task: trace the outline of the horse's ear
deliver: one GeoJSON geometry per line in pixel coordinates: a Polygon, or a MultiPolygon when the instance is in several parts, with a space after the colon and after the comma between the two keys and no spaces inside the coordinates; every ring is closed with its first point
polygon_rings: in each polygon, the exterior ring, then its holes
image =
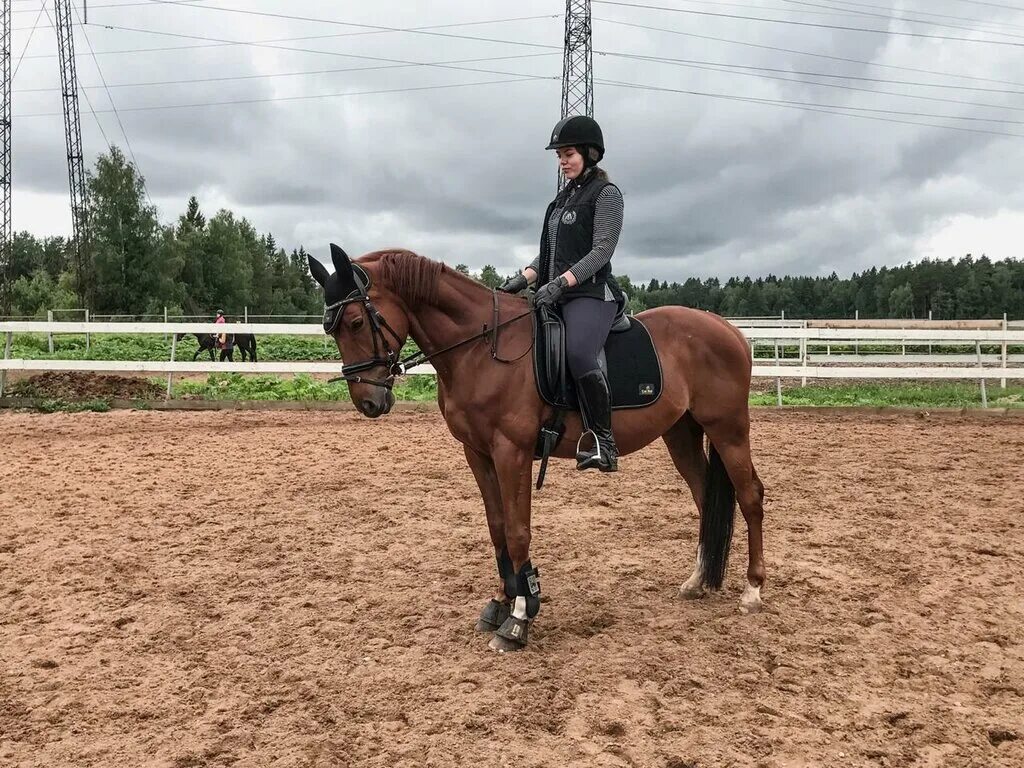
{"type": "Polygon", "coordinates": [[[321,287],[325,286],[326,282],[329,277],[328,271],[320,261],[310,254],[307,254],[308,263],[311,274],[313,277],[321,287]]]}
{"type": "Polygon", "coordinates": [[[351,262],[348,256],[341,247],[331,242],[330,246],[331,254],[336,273],[343,275],[347,274],[351,272],[351,262]]]}

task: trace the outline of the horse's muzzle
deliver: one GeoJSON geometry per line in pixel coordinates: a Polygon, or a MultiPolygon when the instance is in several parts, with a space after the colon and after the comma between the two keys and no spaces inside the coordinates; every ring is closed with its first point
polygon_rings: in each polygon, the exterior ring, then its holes
{"type": "Polygon", "coordinates": [[[395,402],[395,398],[392,390],[385,390],[382,397],[367,397],[356,401],[356,407],[362,414],[370,418],[377,418],[390,412],[395,402]]]}

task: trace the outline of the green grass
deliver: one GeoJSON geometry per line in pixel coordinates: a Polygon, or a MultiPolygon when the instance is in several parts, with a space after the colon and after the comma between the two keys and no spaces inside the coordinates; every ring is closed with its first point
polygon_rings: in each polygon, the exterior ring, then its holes
{"type": "MultiPolygon", "coordinates": [[[[982,404],[979,384],[975,382],[891,382],[883,384],[867,383],[851,385],[793,387],[783,389],[783,405],[831,407],[854,406],[897,407],[923,407],[980,408],[982,404]]],[[[988,407],[1024,407],[1024,386],[1009,386],[1004,390],[999,388],[996,382],[989,381],[987,387],[988,407]]],[[[750,405],[772,406],[777,404],[776,393],[772,391],[750,395],[750,405]]]]}
{"type": "Polygon", "coordinates": [[[33,402],[33,406],[36,410],[46,413],[62,412],[75,413],[88,411],[97,412],[108,412],[112,406],[109,400],[99,398],[81,401],[71,401],[59,398],[39,399],[33,402]]]}
{"type": "MultiPolygon", "coordinates": [[[[87,351],[84,335],[58,335],[54,337],[54,354],[49,354],[47,334],[14,334],[11,357],[24,359],[119,360],[163,361],[170,359],[171,340],[157,334],[92,334],[90,347],[87,351]]],[[[257,337],[257,356],[262,361],[338,360],[337,349],[328,337],[290,336],[257,337]]],[[[189,361],[199,346],[194,336],[189,336],[177,343],[176,360],[189,361]]],[[[240,360],[240,355],[236,354],[236,360],[240,360]]],[[[205,355],[198,359],[209,359],[205,355]]]]}
{"type": "MultiPolygon", "coordinates": [[[[283,400],[306,401],[349,401],[348,388],[344,382],[329,383],[304,374],[298,374],[292,377],[280,377],[272,375],[250,375],[233,373],[229,374],[212,374],[202,381],[184,380],[174,383],[173,394],[175,398],[189,397],[216,400],[283,400]]],[[[436,385],[434,377],[422,376],[411,376],[398,380],[394,389],[396,400],[415,401],[431,401],[436,399],[436,385]]]]}

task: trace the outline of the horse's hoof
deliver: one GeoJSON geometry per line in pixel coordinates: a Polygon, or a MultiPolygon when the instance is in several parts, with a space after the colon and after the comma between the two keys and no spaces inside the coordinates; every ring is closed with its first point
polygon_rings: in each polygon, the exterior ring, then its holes
{"type": "Polygon", "coordinates": [[[702,586],[692,586],[685,584],[679,588],[679,596],[685,600],[695,600],[704,598],[706,596],[706,592],[702,586]]]}
{"type": "Polygon", "coordinates": [[[498,630],[510,615],[510,604],[493,599],[491,599],[481,613],[475,628],[477,632],[489,633],[498,630]]]}
{"type": "Polygon", "coordinates": [[[527,645],[530,620],[526,619],[520,619],[510,615],[496,631],[489,646],[494,651],[505,652],[522,650],[527,645]]]}
{"type": "Polygon", "coordinates": [[[762,601],[760,595],[760,587],[754,587],[748,583],[745,588],[740,601],[740,612],[745,615],[756,614],[762,610],[762,601]]]}
{"type": "Polygon", "coordinates": [[[526,646],[505,638],[495,634],[490,641],[488,646],[490,649],[500,653],[513,652],[524,650],[526,646]]]}

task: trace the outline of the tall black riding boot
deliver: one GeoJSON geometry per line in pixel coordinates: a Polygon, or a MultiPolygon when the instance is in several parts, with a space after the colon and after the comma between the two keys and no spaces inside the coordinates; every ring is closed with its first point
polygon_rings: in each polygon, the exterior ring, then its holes
{"type": "Polygon", "coordinates": [[[608,383],[603,372],[599,368],[585,373],[576,379],[577,390],[585,425],[596,436],[596,444],[591,450],[577,451],[577,469],[582,470],[596,468],[606,472],[617,471],[618,452],[611,429],[611,403],[608,383]]]}

